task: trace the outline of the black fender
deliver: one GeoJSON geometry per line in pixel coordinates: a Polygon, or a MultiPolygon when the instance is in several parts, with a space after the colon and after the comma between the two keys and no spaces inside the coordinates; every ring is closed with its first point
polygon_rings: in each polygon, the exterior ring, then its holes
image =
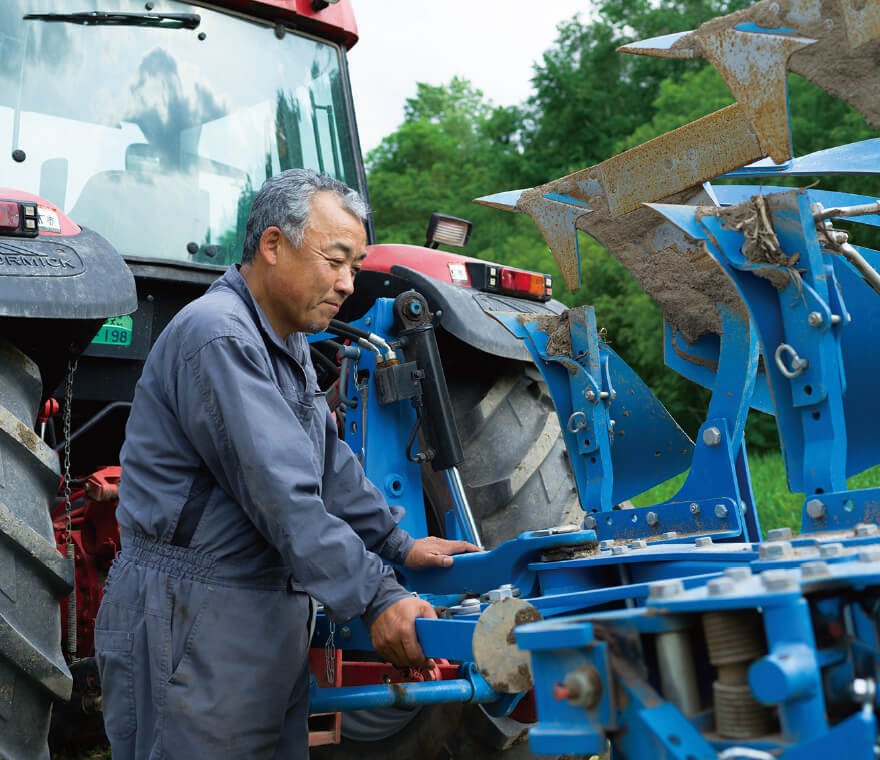
{"type": "Polygon", "coordinates": [[[338,318],[348,322],[361,317],[378,297],[395,297],[406,290],[414,289],[425,296],[432,312],[436,314],[434,325],[445,330],[461,341],[481,351],[498,357],[532,362],[531,356],[520,341],[491,316],[491,312],[518,312],[543,315],[558,315],[568,308],[556,299],[543,302],[490,293],[485,293],[470,287],[444,282],[403,265],[393,265],[389,272],[363,270],[358,276],[354,294],[345,302],[338,318]]]}

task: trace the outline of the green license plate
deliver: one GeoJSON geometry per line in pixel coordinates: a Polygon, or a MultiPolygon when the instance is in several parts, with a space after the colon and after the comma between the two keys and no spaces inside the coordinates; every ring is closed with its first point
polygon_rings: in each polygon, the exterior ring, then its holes
{"type": "Polygon", "coordinates": [[[91,342],[94,344],[116,346],[131,346],[133,329],[133,321],[131,316],[122,316],[108,319],[102,326],[95,337],[91,342]]]}

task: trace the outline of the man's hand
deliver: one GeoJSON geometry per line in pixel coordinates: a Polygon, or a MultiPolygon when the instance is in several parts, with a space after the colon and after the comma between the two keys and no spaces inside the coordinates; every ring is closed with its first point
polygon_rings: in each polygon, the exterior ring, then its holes
{"type": "Polygon", "coordinates": [[[405,565],[412,569],[423,569],[433,567],[450,567],[453,563],[452,555],[482,551],[478,546],[465,541],[454,541],[430,536],[416,540],[405,560],[405,565]]]}
{"type": "Polygon", "coordinates": [[[434,660],[426,659],[417,638],[414,621],[416,617],[431,618],[437,617],[432,606],[424,600],[414,597],[409,597],[400,600],[384,610],[374,622],[370,629],[370,634],[373,646],[381,658],[401,668],[408,667],[434,669],[434,660]]]}

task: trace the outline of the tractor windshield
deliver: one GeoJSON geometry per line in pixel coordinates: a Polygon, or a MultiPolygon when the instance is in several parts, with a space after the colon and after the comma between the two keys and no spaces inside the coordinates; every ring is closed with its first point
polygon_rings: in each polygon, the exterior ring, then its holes
{"type": "Polygon", "coordinates": [[[146,17],[144,0],[114,0],[111,9],[101,0],[1,0],[0,17],[0,185],[44,196],[78,223],[102,233],[124,256],[222,266],[238,260],[251,198],[266,178],[290,167],[311,167],[359,188],[359,174],[341,51],[337,46],[289,32],[279,40],[274,28],[186,3],[163,1],[154,3],[156,13],[198,14],[202,20],[196,29],[165,27],[157,23],[113,24],[110,17],[124,12],[146,17]],[[22,18],[36,12],[40,18],[22,18]]]}

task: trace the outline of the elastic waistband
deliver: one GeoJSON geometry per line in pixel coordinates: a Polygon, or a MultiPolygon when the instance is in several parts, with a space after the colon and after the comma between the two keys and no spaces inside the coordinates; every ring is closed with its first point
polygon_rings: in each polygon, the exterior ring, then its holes
{"type": "Polygon", "coordinates": [[[252,587],[271,588],[293,588],[290,574],[285,568],[261,568],[252,561],[237,561],[229,559],[218,559],[215,554],[188,547],[177,546],[155,540],[142,534],[124,532],[122,546],[118,559],[154,568],[170,575],[205,581],[223,582],[252,587]]]}

